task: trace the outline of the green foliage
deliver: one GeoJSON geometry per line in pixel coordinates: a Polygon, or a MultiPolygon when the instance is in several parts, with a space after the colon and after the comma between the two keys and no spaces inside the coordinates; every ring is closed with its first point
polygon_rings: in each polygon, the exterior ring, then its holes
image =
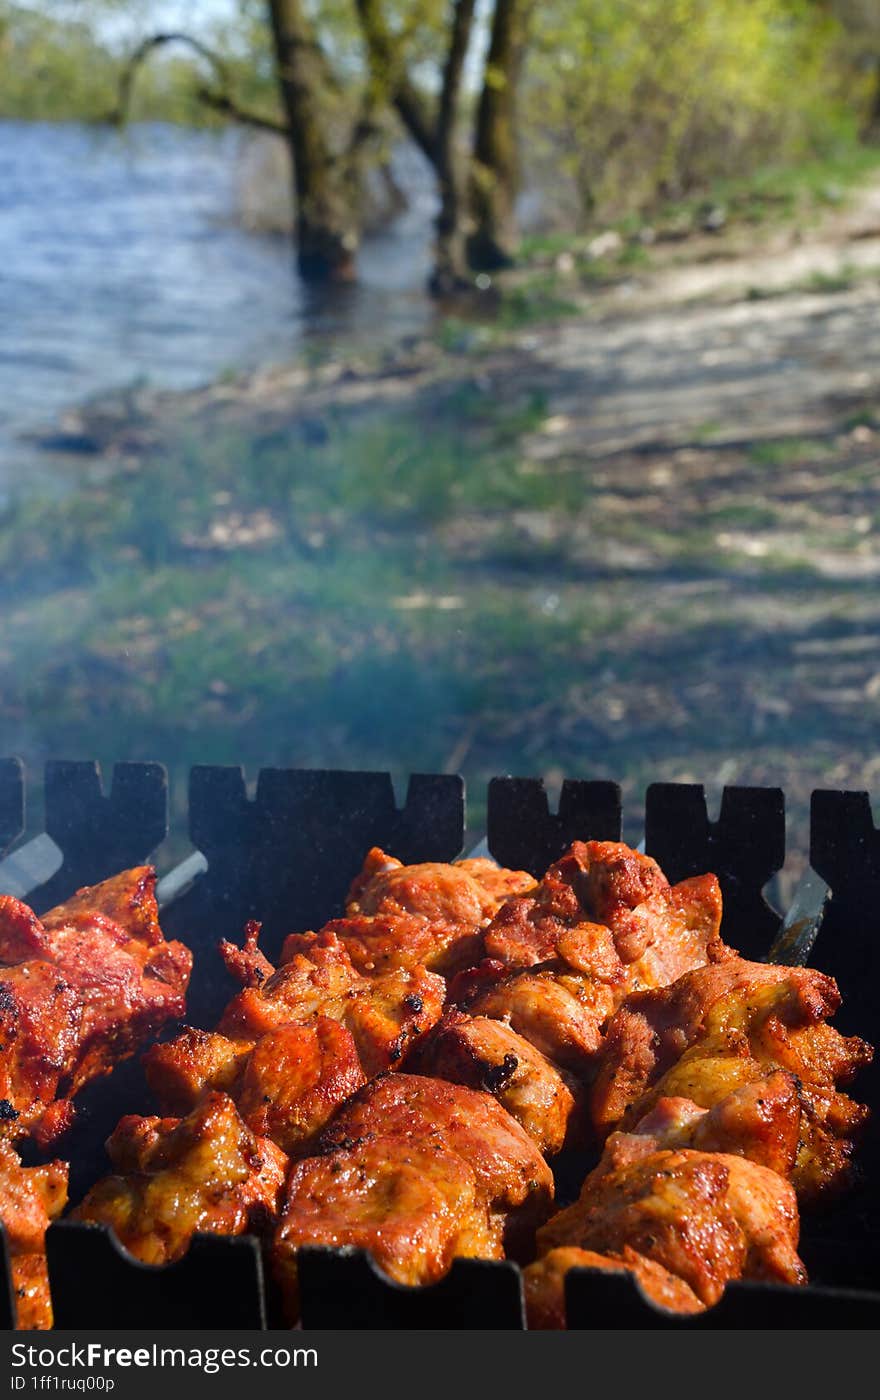
{"type": "MultiPolygon", "coordinates": [[[[78,3],[48,0],[26,6],[0,1],[0,117],[28,120],[100,120],[117,108],[120,75],[126,58],[141,36],[152,32],[149,13],[112,0],[82,0],[78,3]],[[118,35],[101,22],[118,11],[124,19],[130,10],[134,26],[118,35]]],[[[184,45],[163,47],[140,69],[134,86],[130,116],[134,120],[163,120],[188,125],[212,125],[219,121],[198,98],[198,87],[212,76],[206,64],[184,45]]],[[[275,87],[265,27],[244,14],[240,23],[212,30],[207,39],[223,57],[240,101],[271,113],[275,103],[275,87]]]]}
{"type": "Polygon", "coordinates": [[[866,100],[867,77],[857,81],[842,58],[843,25],[825,6],[799,0],[621,0],[562,0],[539,7],[526,91],[526,118],[542,162],[563,170],[576,185],[580,217],[611,217],[650,206],[659,198],[680,197],[717,179],[743,173],[764,163],[803,159],[808,152],[827,149],[852,127],[866,100]]]}

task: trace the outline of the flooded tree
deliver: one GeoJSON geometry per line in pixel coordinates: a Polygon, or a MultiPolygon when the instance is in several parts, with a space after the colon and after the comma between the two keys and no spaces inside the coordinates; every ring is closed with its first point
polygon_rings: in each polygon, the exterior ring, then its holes
{"type": "Polygon", "coordinates": [[[468,240],[469,264],[477,270],[493,270],[511,263],[517,240],[515,204],[519,188],[519,140],[517,99],[525,52],[530,5],[527,0],[496,0],[481,92],[476,116],[470,190],[473,227],[468,240]]]}
{"type": "Polygon", "coordinates": [[[509,262],[516,243],[515,203],[519,177],[517,100],[531,0],[496,0],[486,17],[488,49],[476,92],[465,80],[479,20],[478,0],[458,0],[410,8],[388,0],[352,0],[351,11],[335,6],[308,7],[302,0],[263,0],[243,7],[252,16],[258,13],[270,36],[277,117],[240,101],[234,76],[230,62],[196,36],[174,31],[149,36],[138,45],[122,70],[119,111],[127,111],[135,78],[146,59],[160,46],[188,44],[211,75],[198,88],[198,99],[222,116],[283,136],[290,154],[298,264],[303,277],[315,281],[353,277],[364,216],[364,184],[369,163],[389,140],[384,114],[394,112],[407,135],[431,167],[437,188],[436,253],[431,289],[444,295],[470,283],[473,270],[495,269],[509,262]]]}

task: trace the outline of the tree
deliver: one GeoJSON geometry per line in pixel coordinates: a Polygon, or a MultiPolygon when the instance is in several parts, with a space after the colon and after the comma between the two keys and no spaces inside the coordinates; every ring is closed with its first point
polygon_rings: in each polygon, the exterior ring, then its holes
{"type": "Polygon", "coordinates": [[[286,134],[292,162],[298,258],[301,274],[309,280],[349,278],[352,274],[359,233],[355,209],[357,141],[350,141],[347,154],[334,152],[330,147],[327,91],[333,86],[329,67],[300,0],[268,0],[278,82],[286,117],[286,134]]]}
{"type": "Polygon", "coordinates": [[[312,281],[352,277],[360,234],[366,164],[387,141],[383,112],[393,111],[434,172],[439,200],[433,291],[446,294],[470,282],[470,270],[501,267],[509,262],[516,242],[515,203],[519,179],[517,99],[531,0],[495,0],[487,16],[489,42],[470,138],[463,139],[464,120],[473,105],[464,80],[479,14],[477,0],[267,0],[240,0],[240,12],[253,38],[260,29],[270,34],[277,116],[239,97],[242,75],[214,45],[181,31],[149,35],[135,48],[122,74],[119,107],[126,112],[137,72],[156,48],[174,43],[188,45],[209,75],[198,87],[198,99],[217,114],[285,137],[291,161],[298,263],[302,275],[312,281]]]}
{"type": "Polygon", "coordinates": [[[474,269],[491,270],[506,266],[511,262],[517,239],[515,204],[519,186],[519,145],[517,101],[524,57],[530,8],[529,0],[496,0],[480,98],[477,111],[471,177],[471,209],[474,226],[468,241],[468,261],[474,269]]]}
{"type": "Polygon", "coordinates": [[[199,85],[198,98],[215,112],[248,126],[282,136],[290,153],[298,266],[303,277],[314,282],[349,279],[353,275],[360,234],[361,184],[368,150],[379,132],[371,97],[352,112],[352,104],[342,98],[341,90],[302,0],[266,0],[265,15],[272,41],[273,64],[280,118],[243,104],[236,95],[231,66],[210,44],[178,31],[151,35],[138,44],[122,71],[116,120],[126,116],[136,75],[147,58],[160,47],[182,43],[194,51],[208,69],[210,80],[199,85]]]}
{"type": "Polygon", "coordinates": [[[516,242],[515,204],[519,179],[517,98],[532,0],[495,0],[489,15],[489,41],[471,139],[462,152],[459,138],[467,95],[464,88],[465,64],[475,28],[475,0],[460,0],[429,8],[428,22],[433,22],[437,48],[443,56],[435,84],[440,94],[435,104],[412,78],[413,67],[422,65],[429,48],[416,46],[418,65],[408,60],[406,30],[390,26],[388,0],[355,0],[375,80],[382,86],[408,134],[434,169],[440,202],[433,288],[439,292],[449,291],[469,280],[469,270],[493,269],[509,264],[516,242]]]}
{"type": "Polygon", "coordinates": [[[409,73],[402,34],[391,29],[382,0],[356,0],[356,7],[367,50],[373,81],[396,111],[406,132],[431,166],[437,182],[440,205],[436,223],[437,237],[432,289],[439,294],[449,293],[466,280],[465,249],[465,182],[461,168],[457,140],[461,110],[464,67],[470,43],[477,0],[454,0],[441,70],[439,98],[433,107],[427,95],[416,85],[409,73]]]}

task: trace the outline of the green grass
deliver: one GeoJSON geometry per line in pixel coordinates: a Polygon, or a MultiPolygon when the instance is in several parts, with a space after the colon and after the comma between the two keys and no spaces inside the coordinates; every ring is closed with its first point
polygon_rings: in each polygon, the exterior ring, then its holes
{"type": "MultiPolygon", "coordinates": [[[[177,435],[106,484],[82,484],[60,501],[21,501],[0,520],[3,627],[0,637],[0,714],[6,751],[101,759],[160,759],[168,764],[180,796],[187,767],[196,762],[390,769],[394,775],[461,767],[478,794],[489,775],[502,772],[606,776],[623,780],[630,798],[649,780],[703,780],[736,760],[738,781],[786,782],[800,802],[809,783],[861,782],[858,753],[872,754],[880,701],[848,672],[838,684],[860,701],[847,709],[824,704],[835,678],[821,654],[800,662],[792,645],[819,630],[864,632],[880,625],[874,591],[861,581],[823,578],[814,558],[822,548],[849,548],[849,517],[880,517],[875,457],[870,446],[798,439],[659,457],[675,474],[674,491],[657,492],[645,456],[615,459],[613,471],[570,446],[551,460],[531,460],[528,443],[550,407],[525,378],[484,378],[463,365],[459,377],[404,405],[307,415],[307,433],[293,416],[287,425],[203,426],[197,435],[177,435]],[[798,516],[787,466],[822,477],[801,504],[827,502],[833,535],[798,516]],[[724,532],[779,532],[785,546],[753,558],[724,532]],[[799,751],[780,765],[795,732],[799,751]]],[[[871,405],[848,418],[841,431],[876,422],[871,405]]]]}
{"type": "MultiPolygon", "coordinates": [[[[527,235],[522,242],[518,260],[523,267],[552,262],[562,254],[570,255],[585,286],[601,286],[619,279],[626,272],[656,266],[665,234],[699,233],[707,208],[721,207],[725,212],[725,231],[742,226],[812,222],[829,209],[845,204],[856,189],[880,172],[880,146],[862,143],[849,133],[837,140],[826,153],[788,164],[767,166],[734,178],[714,181],[684,198],[661,201],[618,219],[611,217],[589,228],[573,232],[551,231],[527,235]],[[599,232],[611,229],[621,235],[622,245],[618,251],[594,260],[587,254],[590,242],[599,232]],[[661,241],[646,246],[639,237],[647,225],[661,241]]],[[[861,275],[857,269],[846,267],[826,278],[819,274],[797,290],[846,291],[861,275]]],[[[748,292],[751,299],[760,299],[781,293],[756,287],[748,292]]]]}
{"type": "Polygon", "coordinates": [[[828,444],[818,439],[805,439],[794,437],[755,443],[749,450],[749,458],[755,465],[770,468],[782,468],[806,461],[813,461],[827,454],[830,450],[828,444]]]}

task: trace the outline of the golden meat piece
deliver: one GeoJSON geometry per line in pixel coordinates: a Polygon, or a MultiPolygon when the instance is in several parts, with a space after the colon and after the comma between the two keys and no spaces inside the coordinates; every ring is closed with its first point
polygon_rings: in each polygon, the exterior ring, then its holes
{"type": "Polygon", "coordinates": [[[523,1271],[524,1290],[528,1325],[531,1330],[566,1329],[565,1280],[569,1270],[576,1268],[631,1273],[648,1299],[658,1306],[674,1313],[691,1314],[704,1310],[704,1305],[685,1282],[660,1265],[625,1246],[618,1255],[602,1254],[572,1246],[561,1246],[550,1251],[523,1271]]]}
{"type": "Polygon", "coordinates": [[[80,892],[39,919],[28,906],[9,896],[0,896],[0,1135],[13,1139],[31,1135],[45,1148],[67,1128],[73,1116],[72,1098],[88,1081],[107,1073],[166,1023],[183,1015],[192,957],[181,943],[166,941],[159,926],[153,868],[140,866],[80,892]]]}
{"type": "Polygon", "coordinates": [[[273,1143],[252,1133],[243,1122],[229,1096],[213,1091],[184,1119],[124,1116],[108,1141],[107,1149],[116,1172],[97,1183],[71,1215],[73,1219],[109,1225],[119,1240],[136,1258],[153,1265],[170,1263],[184,1255],[195,1232],[235,1235],[246,1233],[266,1234],[277,1216],[287,1165],[286,1155],[273,1143]]]}
{"type": "Polygon", "coordinates": [[[503,1022],[481,1016],[471,1017],[451,1007],[408,1059],[405,1069],[489,1092],[521,1125],[546,1157],[566,1147],[581,1146],[584,1130],[584,1103],[575,1079],[556,1069],[534,1046],[503,1022]]]}
{"type": "MultiPolygon", "coordinates": [[[[349,892],[345,916],[324,926],[342,940],[356,968],[366,976],[421,965],[446,977],[480,959],[482,930],[508,896],[534,886],[534,879],[525,872],[503,870],[490,860],[472,859],[450,864],[431,862],[407,866],[374,847],[349,892]]],[[[288,960],[287,944],[281,958],[288,960]]]]}
{"type": "Polygon", "coordinates": [[[502,1221],[488,1213],[474,1169],[457,1153],[434,1143],[426,1145],[379,1135],[356,1143],[349,1149],[303,1160],[292,1167],[282,1219],[273,1244],[273,1262],[285,1297],[287,1314],[293,1322],[297,1311],[296,1253],[303,1244],[365,1249],[390,1278],[409,1285],[432,1283],[446,1273],[455,1257],[503,1258],[502,1221]]]}
{"type": "Polygon", "coordinates": [[[619,842],[576,842],[534,890],[505,902],[483,936],[485,955],[517,970],[542,965],[576,972],[616,987],[620,1000],[629,991],[664,985],[687,971],[728,954],[720,938],[722,907],[720,888],[714,875],[704,875],[671,887],[654,861],[619,842]]]}
{"type": "Polygon", "coordinates": [[[566,1245],[616,1257],[627,1247],[681,1279],[706,1307],[718,1301],[728,1281],[742,1278],[800,1285],[806,1281],[806,1272],[797,1254],[799,1220],[795,1194],[790,1184],[776,1173],[742,1157],[691,1150],[658,1150],[650,1138],[617,1132],[609,1139],[599,1166],[586,1178],[578,1201],[549,1220],[537,1233],[539,1256],[566,1245]]]}
{"type": "Polygon", "coordinates": [[[290,1155],[303,1155],[334,1109],[376,1072],[399,1066],[407,1052],[441,1015],[445,991],[444,979],[421,968],[395,969],[369,980],[356,973],[340,940],[333,934],[298,935],[289,960],[277,970],[258,951],[259,926],[249,925],[244,948],[224,944],[226,966],[251,983],[230,1002],[215,1032],[187,1028],[174,1041],[152,1047],[144,1057],[147,1079],[164,1113],[182,1114],[190,1111],[210,1088],[231,1095],[249,1127],[277,1143],[290,1155]]]}
{"type": "Polygon", "coordinates": [[[592,1098],[593,1121],[600,1133],[618,1125],[628,1127],[646,1115],[659,1098],[682,1097],[710,1110],[736,1091],[780,1068],[798,1080],[801,1111],[800,1145],[791,1176],[800,1198],[808,1202],[829,1191],[842,1189],[852,1179],[852,1154],[868,1112],[840,1090],[872,1056],[871,1047],[856,1037],[844,1037],[825,1021],[841,1004],[835,981],[814,969],[770,966],[733,958],[691,972],[667,988],[633,995],[619,1009],[609,1025],[592,1098]]]}
{"type": "MultiPolygon", "coordinates": [[[[442,1012],[445,995],[444,979],[420,966],[392,969],[377,977],[365,978],[354,969],[343,942],[331,931],[297,935],[287,940],[286,959],[274,970],[258,951],[254,932],[250,931],[250,984],[228,1004],[217,1030],[232,1040],[254,1041],[285,1023],[305,1024],[320,1014],[343,1023],[353,1035],[365,1074],[369,1077],[400,1062],[413,1043],[434,1024],[442,1012]]],[[[242,951],[227,943],[222,946],[228,967],[242,971],[242,951]]]]}
{"type": "Polygon", "coordinates": [[[296,1307],[296,1254],[302,1244],[351,1245],[366,1249],[390,1276],[402,1283],[429,1283],[441,1277],[457,1254],[500,1259],[506,1251],[529,1249],[536,1225],[547,1216],[553,1193],[552,1175],[530,1138],[490,1095],[442,1081],[399,1073],[376,1077],[341,1108],[321,1136],[318,1155],[295,1164],[289,1179],[282,1219],[275,1236],[273,1255],[292,1316],[296,1307]]]}
{"type": "Polygon", "coordinates": [[[633,1135],[649,1137],[661,1148],[682,1148],[743,1156],[788,1178],[793,1172],[800,1148],[802,1125],[802,1102],[799,1082],[792,1074],[777,1070],[733,1088],[710,1109],[700,1107],[690,1099],[681,1097],[655,1099],[652,1109],[631,1128],[633,1135]]]}
{"type": "Polygon", "coordinates": [[[524,1239],[545,1218],[553,1197],[553,1175],[526,1131],[488,1094],[436,1079],[401,1073],[379,1075],[365,1086],[339,1110],[320,1136],[320,1151],[333,1151],[374,1134],[421,1144],[430,1143],[461,1155],[476,1172],[480,1189],[492,1215],[504,1217],[505,1241],[524,1239]]]}
{"type": "Polygon", "coordinates": [[[60,1215],[67,1201],[67,1162],[54,1161],[42,1166],[24,1167],[10,1143],[0,1140],[0,1221],[5,1231],[10,1264],[16,1327],[21,1330],[49,1329],[52,1325],[52,1310],[45,1250],[45,1232],[49,1224],[60,1215]]]}
{"type": "Polygon", "coordinates": [[[506,1023],[556,1066],[583,1079],[590,1079],[602,1039],[602,1028],[612,1013],[616,1002],[613,985],[593,978],[561,973],[547,968],[505,976],[500,964],[492,963],[476,969],[468,991],[459,983],[459,1006],[473,1016],[487,1017],[506,1023]]]}

